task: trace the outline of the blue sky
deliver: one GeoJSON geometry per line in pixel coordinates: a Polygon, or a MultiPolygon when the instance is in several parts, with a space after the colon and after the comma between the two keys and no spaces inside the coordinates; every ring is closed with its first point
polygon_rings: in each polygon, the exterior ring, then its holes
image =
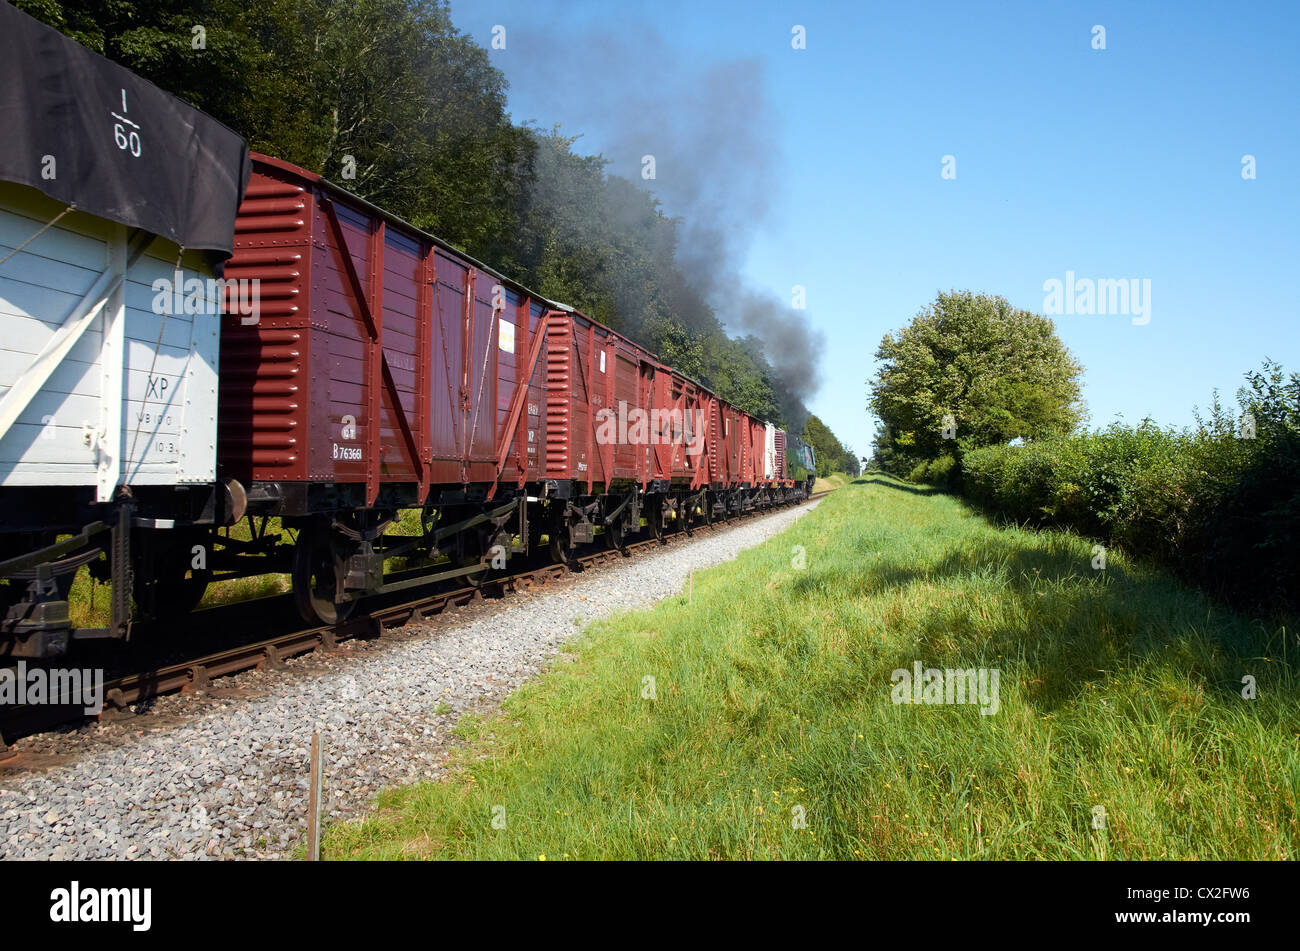
{"type": "Polygon", "coordinates": [[[1206,407],[1216,387],[1228,398],[1265,356],[1300,369],[1300,3],[978,3],[553,2],[549,0],[452,0],[454,23],[489,47],[493,25],[506,26],[507,48],[491,54],[511,83],[509,105],[514,118],[582,133],[586,151],[607,151],[618,135],[556,75],[578,76],[593,89],[663,89],[687,110],[697,107],[681,87],[630,58],[623,76],[618,57],[592,58],[591,38],[607,34],[616,49],[663,45],[672,51],[663,68],[688,76],[745,62],[756,77],[763,145],[771,168],[767,210],[737,237],[746,281],[789,301],[792,285],[807,287],[808,320],[826,336],[821,385],[809,405],[858,454],[868,453],[874,425],[864,406],[880,336],[903,325],[939,291],[957,287],[1005,295],[1014,305],[1043,312],[1045,280],[1066,278],[1150,280],[1150,322],[1139,326],[1123,314],[1054,316],[1059,334],[1085,367],[1084,392],[1093,425],[1151,416],[1163,424],[1191,424],[1193,406],[1206,407]],[[546,52],[519,49],[540,27],[550,39],[546,52]],[[806,50],[791,49],[793,25],[806,27],[806,50]],[[1093,25],[1105,26],[1106,50],[1093,50],[1093,25]],[[1257,178],[1242,179],[1242,158],[1254,155],[1257,178]],[[955,157],[955,179],[940,177],[946,154],[955,157]]]}

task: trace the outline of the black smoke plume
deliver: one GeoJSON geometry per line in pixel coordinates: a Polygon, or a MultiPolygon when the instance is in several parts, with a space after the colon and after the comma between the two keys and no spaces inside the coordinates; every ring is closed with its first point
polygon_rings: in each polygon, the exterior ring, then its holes
{"type": "Polygon", "coordinates": [[[515,117],[547,127],[556,124],[599,136],[609,172],[651,189],[667,213],[679,219],[677,261],[691,292],[679,295],[679,318],[695,327],[708,327],[708,307],[734,333],[756,337],[775,373],[774,385],[791,429],[801,428],[808,399],[816,392],[824,336],[811,326],[806,313],[766,292],[748,286],[739,272],[753,235],[770,221],[770,197],[779,185],[779,124],[765,92],[761,63],[751,59],[708,65],[693,61],[689,52],[671,45],[651,27],[629,23],[625,30],[565,32],[533,25],[508,26],[508,47],[493,57],[515,85],[526,84],[540,115],[515,117]],[[644,156],[654,156],[654,179],[643,178],[644,156]]]}

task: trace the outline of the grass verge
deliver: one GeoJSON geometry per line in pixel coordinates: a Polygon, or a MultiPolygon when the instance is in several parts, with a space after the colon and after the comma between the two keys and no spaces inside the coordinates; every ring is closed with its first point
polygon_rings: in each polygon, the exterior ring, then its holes
{"type": "Polygon", "coordinates": [[[449,780],[386,791],[374,819],[329,829],[325,845],[330,858],[710,859],[797,858],[874,859],[1295,858],[1300,837],[1300,701],[1295,674],[1296,629],[1269,629],[1202,597],[1162,572],[1110,552],[1104,571],[1092,569],[1093,544],[1070,534],[997,528],[952,497],[874,475],[831,495],[789,530],[726,564],[696,575],[693,606],[679,596],[590,626],[548,672],[508,698],[500,715],[461,723],[466,741],[449,780]],[[929,668],[999,668],[999,709],[986,717],[977,706],[893,703],[890,674],[919,660],[929,668]],[[1257,700],[1241,696],[1246,675],[1256,678],[1257,700]]]}
{"type": "Polygon", "coordinates": [[[844,473],[834,473],[829,476],[824,478],[820,477],[816,478],[814,482],[813,493],[819,492],[829,491],[841,488],[849,484],[850,480],[849,476],[844,473]]]}

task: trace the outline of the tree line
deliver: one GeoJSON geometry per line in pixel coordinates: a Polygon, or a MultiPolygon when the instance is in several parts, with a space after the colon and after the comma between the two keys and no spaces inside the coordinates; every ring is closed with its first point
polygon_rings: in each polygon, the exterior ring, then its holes
{"type": "Polygon", "coordinates": [[[471,37],[456,30],[442,0],[105,0],[14,0],[17,7],[156,83],[230,126],[248,140],[251,147],[314,171],[439,237],[549,298],[566,302],[648,347],[669,364],[751,414],[801,432],[808,410],[782,386],[756,337],[731,337],[676,261],[679,221],[666,215],[652,193],[606,171],[607,160],[575,150],[576,136],[514,123],[507,112],[506,79],[471,37]]]}

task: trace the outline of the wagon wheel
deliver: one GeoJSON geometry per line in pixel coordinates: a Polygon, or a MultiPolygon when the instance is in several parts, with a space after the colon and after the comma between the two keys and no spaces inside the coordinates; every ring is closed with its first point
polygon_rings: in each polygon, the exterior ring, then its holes
{"type": "Polygon", "coordinates": [[[340,623],[352,613],[356,603],[353,599],[338,600],[338,591],[341,586],[346,568],[346,556],[344,546],[334,539],[332,532],[321,525],[300,530],[294,550],[292,581],[293,594],[298,611],[305,621],[327,625],[340,623]]]}
{"type": "Polygon", "coordinates": [[[725,495],[721,498],[722,512],[721,520],[725,524],[730,523],[732,515],[730,502],[730,498],[725,495]]]}
{"type": "Polygon", "coordinates": [[[577,550],[569,544],[567,528],[562,527],[552,531],[550,538],[550,552],[553,559],[556,563],[567,566],[571,566],[577,562],[577,550]]]}
{"type": "Polygon", "coordinates": [[[578,558],[576,549],[570,542],[567,520],[562,515],[552,516],[549,532],[549,547],[552,558],[556,563],[567,566],[571,566],[575,564],[578,558]]]}
{"type": "Polygon", "coordinates": [[[682,528],[688,538],[694,536],[694,525],[698,517],[697,509],[698,505],[686,497],[682,497],[679,501],[678,505],[679,517],[682,528]]]}
{"type": "Polygon", "coordinates": [[[647,510],[647,522],[652,537],[660,544],[666,544],[664,528],[663,505],[662,499],[655,498],[647,510]]]}
{"type": "MultiPolygon", "coordinates": [[[[187,551],[180,556],[166,559],[165,563],[157,566],[158,580],[153,584],[154,612],[159,621],[183,617],[196,609],[205,594],[212,577],[211,569],[191,570],[187,551]]],[[[137,603],[147,603],[137,594],[137,603]]]]}
{"type": "Polygon", "coordinates": [[[469,585],[476,588],[482,585],[490,570],[490,565],[482,561],[486,548],[481,530],[476,527],[461,533],[457,538],[459,567],[466,568],[478,565],[482,565],[482,570],[461,576],[462,580],[469,585]]]}
{"type": "Polygon", "coordinates": [[[624,520],[622,516],[607,524],[605,528],[605,534],[607,545],[610,550],[615,550],[625,555],[628,553],[624,520]]]}

